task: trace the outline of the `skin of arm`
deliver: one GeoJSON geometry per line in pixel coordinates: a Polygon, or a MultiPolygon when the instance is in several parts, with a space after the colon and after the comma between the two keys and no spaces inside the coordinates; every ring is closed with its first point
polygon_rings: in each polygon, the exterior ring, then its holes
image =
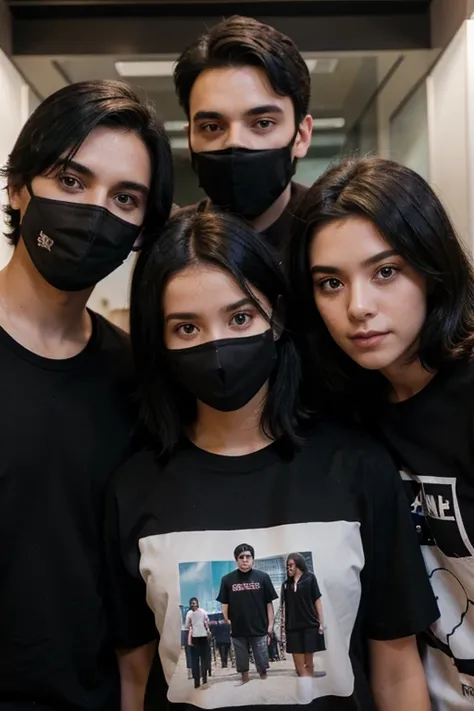
{"type": "Polygon", "coordinates": [[[321,632],[324,626],[323,615],[322,602],[320,597],[319,599],[315,601],[315,604],[316,614],[318,618],[319,622],[321,632]]]}
{"type": "Polygon", "coordinates": [[[377,711],[400,711],[400,709],[410,709],[410,711],[431,711],[431,705],[422,663],[417,649],[416,638],[414,636],[394,640],[384,641],[369,640],[369,646],[371,673],[371,686],[377,711]]]}
{"type": "Polygon", "coordinates": [[[268,634],[272,634],[274,626],[274,613],[273,602],[267,603],[268,626],[268,634]]]}
{"type": "Polygon", "coordinates": [[[189,612],[188,613],[186,617],[186,627],[188,630],[188,645],[192,647],[192,625],[191,616],[189,612]]]}
{"type": "Polygon", "coordinates": [[[143,711],[146,688],[157,644],[156,640],[145,645],[132,650],[121,650],[117,651],[117,655],[121,682],[121,711],[143,711]]]}
{"type": "Polygon", "coordinates": [[[231,625],[228,612],[229,612],[229,608],[228,604],[222,603],[222,610],[223,616],[227,624],[231,625]]]}

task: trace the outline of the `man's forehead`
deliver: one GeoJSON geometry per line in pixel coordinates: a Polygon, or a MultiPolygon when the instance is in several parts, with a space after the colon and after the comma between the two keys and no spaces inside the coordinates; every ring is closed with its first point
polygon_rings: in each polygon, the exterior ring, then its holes
{"type": "Polygon", "coordinates": [[[291,109],[291,99],[277,94],[272,87],[264,70],[256,67],[236,67],[234,68],[221,68],[205,70],[196,80],[191,92],[190,101],[191,112],[193,116],[197,111],[216,112],[223,116],[252,114],[260,107],[274,106],[277,111],[285,111],[288,105],[291,109]]]}

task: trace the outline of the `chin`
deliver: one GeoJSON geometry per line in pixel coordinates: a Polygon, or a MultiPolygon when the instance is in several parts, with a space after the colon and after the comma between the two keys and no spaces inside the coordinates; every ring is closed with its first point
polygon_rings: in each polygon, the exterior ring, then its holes
{"type": "Polygon", "coordinates": [[[386,354],[372,352],[374,353],[359,354],[355,357],[352,357],[355,362],[361,367],[367,370],[380,371],[390,366],[396,359],[396,357],[391,357],[386,354]]]}

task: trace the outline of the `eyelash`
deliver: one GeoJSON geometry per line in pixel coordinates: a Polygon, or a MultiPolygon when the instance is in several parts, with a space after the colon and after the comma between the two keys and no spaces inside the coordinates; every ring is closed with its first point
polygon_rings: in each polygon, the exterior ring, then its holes
{"type": "MultiPolygon", "coordinates": [[[[58,179],[62,187],[66,190],[75,190],[83,187],[79,179],[74,176],[69,175],[64,173],[58,175],[58,179]],[[66,180],[75,182],[75,185],[67,185],[65,182],[66,180]]],[[[118,193],[115,197],[125,197],[131,202],[125,203],[119,202],[119,205],[124,208],[133,207],[139,207],[139,200],[135,196],[124,193],[118,193]]]]}
{"type": "MultiPolygon", "coordinates": [[[[232,316],[229,322],[230,326],[237,316],[245,316],[246,320],[244,324],[234,324],[237,328],[242,329],[249,325],[253,318],[253,314],[246,312],[238,312],[232,316]]],[[[174,332],[185,336],[186,337],[190,337],[196,333],[194,329],[191,333],[187,333],[182,330],[187,326],[192,326],[196,330],[196,325],[189,323],[182,323],[176,325],[173,330],[174,332]]]]}
{"type": "MultiPolygon", "coordinates": [[[[327,294],[331,293],[335,293],[341,289],[338,288],[331,289],[327,287],[331,281],[335,281],[340,285],[343,283],[335,277],[328,277],[323,279],[316,284],[317,288],[327,294]]],[[[382,270],[386,269],[390,269],[393,273],[388,277],[380,279],[381,281],[386,282],[390,281],[401,271],[400,267],[393,265],[387,265],[382,266],[375,272],[376,277],[382,270]]]]}
{"type": "MultiPolygon", "coordinates": [[[[276,122],[274,120],[267,118],[259,118],[253,125],[255,126],[260,123],[265,122],[269,124],[269,126],[261,127],[263,126],[256,126],[261,130],[265,131],[272,126],[276,125],[276,122]]],[[[206,130],[212,127],[220,128],[219,124],[215,123],[208,123],[200,125],[200,130],[207,133],[215,133],[218,131],[212,131],[206,130]]]]}

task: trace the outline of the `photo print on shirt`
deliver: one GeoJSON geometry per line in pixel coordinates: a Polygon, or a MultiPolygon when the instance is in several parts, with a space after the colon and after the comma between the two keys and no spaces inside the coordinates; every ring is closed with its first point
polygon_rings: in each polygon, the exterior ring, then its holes
{"type": "MultiPolygon", "coordinates": [[[[140,569],[146,583],[148,601],[153,610],[160,637],[159,652],[168,685],[168,700],[173,703],[186,703],[209,709],[242,706],[307,704],[320,697],[333,696],[350,697],[354,690],[354,677],[349,654],[350,643],[361,596],[360,577],[364,559],[358,523],[339,521],[285,525],[273,528],[233,531],[192,531],[149,536],[140,540],[140,569]],[[311,585],[309,597],[319,593],[323,611],[324,635],[315,626],[312,632],[322,638],[314,655],[314,675],[300,678],[296,672],[292,653],[287,651],[288,607],[285,583],[288,589],[286,562],[289,555],[299,552],[307,566],[306,585],[311,585]],[[245,542],[255,550],[252,573],[242,572],[233,556],[234,548],[245,542]],[[262,611],[270,603],[274,614],[273,634],[268,634],[268,618],[262,611]],[[249,682],[241,684],[246,655],[248,660],[249,682]],[[231,622],[230,627],[224,619],[223,605],[229,605],[226,612],[231,622]],[[206,620],[204,634],[202,621],[206,620]]],[[[314,624],[304,608],[296,623],[297,627],[314,624]]],[[[297,629],[297,643],[305,630],[297,629]]]]}
{"type": "Polygon", "coordinates": [[[468,535],[464,524],[462,508],[457,496],[456,477],[446,477],[412,476],[404,471],[400,472],[410,499],[412,514],[429,576],[440,609],[440,617],[431,627],[425,638],[427,645],[425,660],[425,669],[431,689],[438,690],[441,699],[448,689],[457,690],[457,697],[445,701],[460,711],[474,710],[474,546],[468,535]]]}

